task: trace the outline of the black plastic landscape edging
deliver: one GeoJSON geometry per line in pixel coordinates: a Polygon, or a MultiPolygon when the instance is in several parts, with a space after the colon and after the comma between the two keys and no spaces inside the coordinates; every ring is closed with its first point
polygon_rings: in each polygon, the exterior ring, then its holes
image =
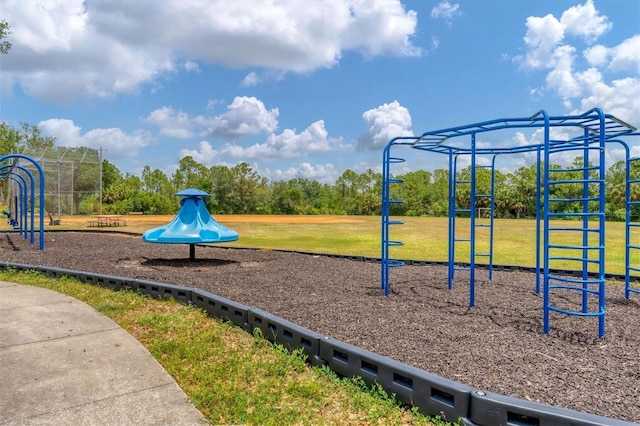
{"type": "Polygon", "coordinates": [[[478,390],[465,385],[318,333],[295,324],[257,308],[247,306],[205,291],[170,284],[50,267],[0,261],[0,268],[21,271],[35,270],[56,278],[64,276],[72,277],[82,282],[117,290],[131,289],[155,298],[173,298],[181,302],[202,308],[210,316],[229,321],[249,332],[259,328],[265,338],[274,343],[281,344],[291,350],[301,349],[312,365],[325,365],[341,376],[349,377],[360,376],[369,384],[379,383],[388,393],[396,395],[399,400],[416,407],[425,415],[443,415],[449,421],[459,420],[464,424],[471,426],[513,425],[518,426],[571,426],[578,425],[601,426],[622,426],[635,424],[623,421],[478,390]]]}

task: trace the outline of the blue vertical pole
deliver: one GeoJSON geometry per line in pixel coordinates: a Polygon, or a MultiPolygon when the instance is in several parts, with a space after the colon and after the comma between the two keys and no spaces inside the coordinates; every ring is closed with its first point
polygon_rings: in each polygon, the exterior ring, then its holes
{"type": "Polygon", "coordinates": [[[589,136],[588,130],[585,129],[584,134],[584,143],[585,147],[583,151],[583,171],[582,175],[583,183],[582,194],[583,200],[582,205],[583,203],[582,213],[583,211],[582,224],[583,229],[582,234],[582,243],[583,247],[582,254],[583,259],[582,264],[582,277],[583,281],[582,304],[582,312],[587,314],[588,310],[589,271],[588,273],[589,260],[588,262],[589,254],[589,230],[588,232],[589,224],[589,200],[589,182],[590,178],[589,171],[589,146],[592,140],[589,136]]]}
{"type": "Polygon", "coordinates": [[[550,330],[549,323],[549,179],[550,181],[549,172],[550,137],[549,118],[545,111],[541,111],[544,119],[544,198],[545,196],[543,219],[543,229],[544,251],[543,261],[544,265],[543,292],[543,329],[545,334],[548,334],[550,330]]]}
{"type": "Polygon", "coordinates": [[[381,288],[386,292],[389,285],[389,261],[388,257],[389,253],[388,246],[388,238],[389,204],[389,153],[390,147],[389,144],[385,147],[383,154],[382,199],[382,210],[381,214],[382,218],[381,243],[381,288]]]}
{"type": "Polygon", "coordinates": [[[492,280],[493,276],[493,256],[494,234],[494,226],[495,204],[495,161],[498,155],[494,155],[492,159],[491,174],[491,184],[490,207],[490,227],[489,250],[489,280],[492,280]]]}
{"type": "Polygon", "coordinates": [[[470,200],[470,303],[470,307],[474,307],[475,303],[475,225],[476,203],[476,134],[475,132],[471,134],[471,169],[470,200]]]}
{"type": "MultiPolygon", "coordinates": [[[[540,203],[541,195],[541,177],[541,156],[540,147],[538,147],[537,152],[536,182],[536,216],[535,214],[536,222],[536,281],[535,290],[536,294],[540,293],[540,245],[541,236],[540,227],[540,213],[541,207],[540,203]]],[[[545,192],[545,199],[547,196],[545,192]]]]}
{"type": "Polygon", "coordinates": [[[625,298],[629,300],[630,294],[630,253],[630,235],[631,217],[630,194],[631,187],[630,178],[630,156],[628,146],[627,149],[627,157],[625,163],[626,164],[625,171],[625,247],[625,298]]]}
{"type": "Polygon", "coordinates": [[[599,337],[603,337],[605,333],[605,241],[605,185],[604,178],[606,173],[605,164],[605,133],[606,131],[604,114],[601,110],[596,108],[598,114],[600,119],[599,138],[599,182],[598,186],[599,194],[599,245],[598,249],[599,259],[599,269],[598,273],[599,287],[599,312],[601,313],[599,317],[599,337]]]}
{"type": "Polygon", "coordinates": [[[448,214],[449,218],[448,225],[449,245],[448,243],[449,255],[449,260],[448,265],[449,269],[448,280],[448,288],[450,291],[453,287],[453,282],[455,270],[455,212],[456,208],[455,193],[456,192],[455,185],[455,167],[457,156],[455,159],[450,149],[449,156],[449,168],[448,185],[449,189],[448,200],[448,214]]]}

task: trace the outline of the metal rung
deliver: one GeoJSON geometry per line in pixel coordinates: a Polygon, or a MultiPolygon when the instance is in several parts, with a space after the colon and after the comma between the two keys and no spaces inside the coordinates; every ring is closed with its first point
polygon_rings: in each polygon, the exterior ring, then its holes
{"type": "Polygon", "coordinates": [[[389,200],[389,203],[396,204],[400,204],[405,202],[402,200],[389,200]]]}
{"type": "Polygon", "coordinates": [[[478,194],[474,197],[479,198],[490,198],[493,197],[489,194],[478,194]]]}
{"type": "Polygon", "coordinates": [[[632,183],[640,183],[640,179],[631,179],[627,182],[632,183]]]}
{"type": "Polygon", "coordinates": [[[403,183],[405,182],[404,179],[392,178],[388,179],[388,182],[391,183],[403,183]]]}
{"type": "Polygon", "coordinates": [[[492,226],[489,224],[475,224],[476,227],[484,227],[489,228],[492,226]]]}
{"type": "Polygon", "coordinates": [[[579,183],[577,184],[583,183],[581,184],[587,183],[591,184],[604,183],[604,179],[578,179],[574,180],[559,180],[553,181],[551,180],[547,182],[549,185],[566,184],[572,184],[579,183]]]}
{"type": "Polygon", "coordinates": [[[471,241],[470,237],[469,239],[455,238],[454,237],[454,241],[459,242],[469,242],[471,241]]]}
{"type": "Polygon", "coordinates": [[[471,180],[457,180],[456,183],[471,183],[471,180]]]}
{"type": "Polygon", "coordinates": [[[550,256],[549,259],[550,261],[555,260],[573,261],[580,262],[597,263],[595,264],[600,263],[600,260],[593,259],[577,258],[570,257],[556,256],[550,256]]]}
{"type": "Polygon", "coordinates": [[[604,316],[604,311],[598,312],[588,312],[586,313],[578,311],[573,311],[559,308],[551,306],[549,306],[549,310],[569,315],[576,316],[591,317],[604,316]]]}
{"type": "Polygon", "coordinates": [[[550,217],[568,217],[572,216],[581,217],[603,217],[605,213],[581,213],[575,212],[573,213],[548,213],[549,218],[550,217]]]}
{"type": "Polygon", "coordinates": [[[405,159],[396,157],[390,157],[389,160],[390,163],[401,163],[406,161],[405,159]]]}
{"type": "Polygon", "coordinates": [[[629,223],[628,226],[631,227],[640,227],[640,223],[629,223]]]}
{"type": "Polygon", "coordinates": [[[599,197],[590,197],[588,198],[549,198],[549,202],[576,202],[595,201],[600,201],[599,197]]]}
{"type": "Polygon", "coordinates": [[[581,171],[594,170],[598,170],[599,168],[599,166],[594,166],[590,167],[583,168],[567,169],[551,169],[548,171],[553,172],[574,172],[581,171]]]}
{"type": "Polygon", "coordinates": [[[595,228],[583,228],[575,227],[577,228],[561,227],[551,227],[550,226],[549,231],[577,231],[596,232],[600,232],[600,230],[595,228]]]}
{"type": "Polygon", "coordinates": [[[470,267],[456,267],[454,266],[453,270],[464,271],[470,271],[470,267]]]}
{"type": "Polygon", "coordinates": [[[492,256],[488,253],[478,253],[474,255],[477,257],[488,257],[492,256]]]}
{"type": "Polygon", "coordinates": [[[640,205],[640,201],[630,201],[626,204],[631,205],[640,205]]]}
{"type": "Polygon", "coordinates": [[[393,220],[395,221],[388,221],[387,223],[390,225],[400,225],[405,223],[403,221],[399,221],[393,220]]]}
{"type": "MultiPolygon", "coordinates": [[[[603,280],[597,279],[583,279],[564,277],[552,275],[550,274],[547,278],[557,281],[578,284],[603,284],[603,280]]],[[[551,286],[550,284],[549,288],[559,288],[562,286],[551,286]]],[[[588,292],[590,290],[580,289],[580,290],[588,292]]]]}
{"type": "Polygon", "coordinates": [[[469,212],[470,214],[471,210],[472,209],[455,209],[455,212],[461,212],[459,213],[469,212]]]}
{"type": "Polygon", "coordinates": [[[640,272],[640,268],[638,267],[627,266],[629,267],[627,269],[637,272],[640,272]]]}
{"type": "Polygon", "coordinates": [[[389,241],[386,243],[390,246],[402,246],[405,244],[401,241],[389,241]]]}
{"type": "Polygon", "coordinates": [[[628,245],[628,248],[631,249],[640,249],[640,246],[638,245],[628,245]]]}
{"type": "Polygon", "coordinates": [[[549,248],[560,249],[585,250],[583,249],[591,250],[598,249],[602,249],[605,247],[601,246],[583,246],[557,245],[553,245],[549,244],[548,246],[549,248]]]}

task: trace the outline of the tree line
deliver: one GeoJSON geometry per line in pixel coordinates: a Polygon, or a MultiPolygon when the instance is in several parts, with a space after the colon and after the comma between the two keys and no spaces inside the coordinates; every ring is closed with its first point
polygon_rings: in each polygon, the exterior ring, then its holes
{"type": "MultiPolygon", "coordinates": [[[[100,163],[79,165],[59,180],[55,170],[44,170],[49,177],[48,188],[62,179],[73,194],[73,214],[114,213],[141,212],[145,214],[174,214],[180,206],[175,193],[186,188],[197,188],[211,195],[205,200],[211,214],[364,215],[380,215],[382,200],[382,175],[370,169],[361,174],[349,169],[343,172],[332,185],[307,178],[295,178],[288,180],[271,181],[261,176],[248,164],[243,162],[231,167],[220,165],[206,167],[188,156],[181,159],[175,172],[169,177],[164,171],[145,166],[139,176],[123,173],[108,160],[102,160],[102,181],[100,186],[100,163]]],[[[392,205],[390,214],[404,216],[447,216],[449,209],[449,170],[437,169],[432,171],[420,170],[394,176],[404,182],[392,185],[390,197],[404,202],[392,205]]],[[[507,173],[494,170],[494,215],[498,218],[534,218],[536,213],[536,163],[507,173]]],[[[0,122],[0,154],[15,152],[47,152],[54,157],[64,149],[66,158],[71,158],[74,154],[99,158],[97,151],[87,148],[55,148],[54,139],[42,137],[36,126],[25,124],[18,130],[0,122]]],[[[606,214],[608,220],[625,220],[625,161],[618,161],[607,169],[605,182],[606,214]]],[[[584,168],[582,157],[576,157],[572,165],[562,168],[556,164],[549,167],[553,171],[562,172],[561,178],[571,183],[552,186],[549,198],[567,200],[584,198],[583,185],[572,181],[581,180],[584,168]]],[[[476,168],[476,194],[487,195],[491,193],[491,170],[484,168],[476,168]]],[[[456,188],[456,202],[458,206],[468,206],[471,196],[469,184],[459,183],[456,188]]],[[[553,211],[582,211],[582,203],[567,201],[550,205],[553,211]]],[[[486,214],[491,198],[481,196],[475,199],[479,214],[486,214]]],[[[471,167],[458,171],[458,182],[468,181],[471,174],[471,167]]],[[[631,186],[631,199],[640,201],[640,184],[631,186]]],[[[598,185],[588,185],[589,197],[598,196],[598,185]]],[[[635,180],[640,176],[640,166],[634,163],[631,172],[635,180]]],[[[588,209],[597,208],[596,202],[589,202],[588,209]]],[[[48,211],[55,211],[54,206],[46,206],[48,211]]],[[[588,170],[595,179],[595,170],[588,170]]]]}

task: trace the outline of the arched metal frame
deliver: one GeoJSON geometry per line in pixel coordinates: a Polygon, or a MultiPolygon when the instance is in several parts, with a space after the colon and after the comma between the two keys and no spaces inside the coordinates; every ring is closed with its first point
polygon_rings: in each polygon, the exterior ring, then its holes
{"type": "MultiPolygon", "coordinates": [[[[21,170],[26,172],[30,178],[31,202],[31,228],[32,236],[31,243],[34,243],[33,233],[35,228],[34,218],[35,202],[35,180],[33,174],[27,169],[17,164],[21,159],[32,163],[38,171],[39,177],[39,204],[40,208],[39,217],[39,249],[44,251],[44,207],[45,203],[44,196],[44,174],[42,169],[38,162],[32,158],[21,154],[9,154],[4,156],[0,156],[0,164],[8,160],[13,160],[11,164],[5,164],[3,168],[8,170],[4,172],[3,177],[8,178],[14,176],[19,176],[24,179],[15,169],[21,170]]],[[[16,208],[20,207],[20,212],[16,213],[16,217],[21,217],[19,213],[23,214],[25,219],[25,227],[27,222],[27,212],[28,210],[26,200],[26,180],[25,182],[25,191],[24,204],[21,208],[16,202],[16,208]]],[[[22,223],[20,229],[22,233],[22,223]]],[[[26,237],[26,229],[25,231],[25,239],[26,237]]]]}
{"type": "MultiPolygon", "coordinates": [[[[405,262],[389,257],[389,247],[404,245],[401,241],[389,239],[390,225],[402,225],[401,221],[390,219],[391,205],[403,202],[390,198],[390,185],[403,183],[391,174],[391,165],[406,161],[391,152],[393,148],[404,146],[429,152],[447,155],[449,159],[449,289],[457,269],[469,269],[469,306],[475,306],[475,278],[476,258],[480,255],[488,258],[489,271],[493,266],[493,198],[491,204],[489,253],[476,254],[476,178],[476,156],[492,156],[492,175],[495,168],[495,159],[498,155],[536,153],[537,168],[536,203],[536,292],[540,293],[540,281],[543,282],[543,324],[545,333],[549,333],[549,312],[554,311],[562,314],[599,318],[598,334],[603,337],[605,312],[604,299],[605,171],[605,145],[610,142],[622,142],[618,138],[638,134],[636,128],[596,108],[579,115],[550,116],[543,110],[530,117],[504,118],[423,133],[419,136],[393,138],[383,150],[381,287],[388,296],[390,292],[389,274],[390,268],[402,266],[405,262]],[[492,147],[478,146],[477,135],[506,129],[524,129],[543,130],[544,137],[542,142],[510,147],[492,147]],[[456,194],[457,177],[456,158],[461,155],[470,156],[470,207],[457,207],[456,194]],[[468,268],[456,261],[455,245],[460,239],[456,233],[456,217],[468,213],[470,219],[468,268]],[[583,156],[584,163],[582,168],[560,169],[550,168],[550,155],[575,151],[583,156]],[[582,307],[578,310],[562,308],[551,303],[551,292],[579,291],[582,296],[582,307]],[[582,276],[574,279],[554,273],[550,267],[551,262],[567,258],[582,265],[582,276]],[[582,185],[582,196],[575,198],[552,198],[550,189],[553,185],[582,185]],[[569,246],[553,237],[577,230],[582,233],[582,244],[569,246]],[[582,227],[574,228],[555,226],[552,219],[567,216],[581,219],[582,227]],[[556,212],[550,207],[555,203],[579,203],[583,208],[579,211],[562,214],[556,212]],[[562,130],[564,134],[577,130],[578,136],[567,136],[563,139],[552,139],[552,130],[562,130]],[[583,172],[580,179],[563,179],[561,174],[583,172]],[[588,309],[589,296],[597,298],[598,308],[588,309]],[[589,158],[597,160],[597,166],[590,166],[589,158]],[[459,144],[460,138],[468,138],[467,143],[459,144]]],[[[630,260],[629,251],[640,247],[629,244],[629,211],[631,203],[627,197],[626,273],[628,290],[629,274],[640,269],[629,266],[630,260]]],[[[630,185],[629,172],[629,159],[627,154],[627,193],[630,185]]],[[[492,197],[495,189],[493,179],[491,193],[479,195],[492,197]]]]}

